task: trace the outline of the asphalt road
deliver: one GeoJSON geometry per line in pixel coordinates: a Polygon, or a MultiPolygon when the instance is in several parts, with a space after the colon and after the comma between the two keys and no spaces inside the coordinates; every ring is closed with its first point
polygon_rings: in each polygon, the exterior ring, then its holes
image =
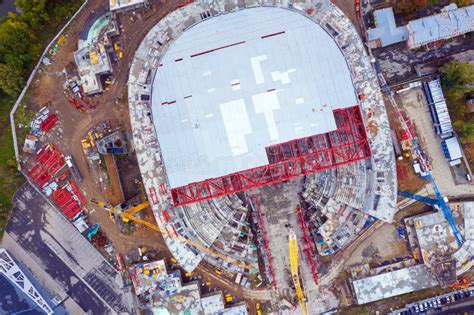
{"type": "Polygon", "coordinates": [[[45,288],[54,286],[50,282],[62,288],[64,292],[53,292],[64,298],[72,298],[84,312],[90,312],[94,314],[103,314],[113,312],[129,312],[130,305],[126,298],[131,295],[122,290],[121,276],[103,258],[79,232],[29,184],[25,184],[14,196],[14,205],[5,233],[15,241],[2,244],[22,263],[31,270],[36,268],[32,266],[37,263],[47,275],[32,273],[45,288]]]}

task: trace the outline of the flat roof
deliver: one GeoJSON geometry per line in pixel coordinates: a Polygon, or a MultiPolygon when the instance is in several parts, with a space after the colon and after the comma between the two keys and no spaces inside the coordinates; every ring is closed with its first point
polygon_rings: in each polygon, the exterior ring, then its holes
{"type": "Polygon", "coordinates": [[[268,164],[265,146],[327,132],[336,129],[333,110],[358,104],[348,67],[345,59],[332,37],[313,21],[295,12],[281,8],[259,7],[221,15],[203,21],[186,30],[169,48],[163,58],[154,78],[152,94],[154,124],[171,189],[196,182],[268,164]]]}
{"type": "Polygon", "coordinates": [[[203,297],[201,297],[201,305],[206,314],[217,314],[222,310],[225,308],[223,295],[221,291],[217,293],[209,296],[203,297]]]}
{"type": "Polygon", "coordinates": [[[412,42],[415,47],[441,39],[445,39],[464,34],[474,30],[474,5],[459,8],[454,4],[449,5],[451,6],[446,7],[442,13],[414,20],[408,23],[408,27],[410,31],[410,37],[412,42]]]}
{"type": "Polygon", "coordinates": [[[449,153],[450,160],[454,160],[462,158],[462,151],[459,143],[456,137],[451,137],[451,138],[444,140],[444,142],[449,153]]]}
{"type": "Polygon", "coordinates": [[[146,0],[109,0],[110,8],[111,12],[112,11],[120,9],[124,9],[135,5],[144,4],[146,0]]]}
{"type": "Polygon", "coordinates": [[[415,291],[436,286],[438,283],[433,273],[425,265],[421,264],[402,269],[352,281],[357,298],[358,304],[364,304],[415,291]]]}
{"type": "Polygon", "coordinates": [[[381,47],[387,46],[404,41],[408,39],[408,31],[406,26],[401,26],[397,27],[394,16],[393,10],[394,9],[391,7],[373,11],[376,23],[376,27],[372,29],[367,30],[368,40],[370,41],[380,39],[381,47]]]}

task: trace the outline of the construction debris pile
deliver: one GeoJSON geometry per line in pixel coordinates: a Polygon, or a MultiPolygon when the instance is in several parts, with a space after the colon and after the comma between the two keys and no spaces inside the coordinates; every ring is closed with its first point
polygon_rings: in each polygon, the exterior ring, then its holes
{"type": "MultiPolygon", "coordinates": [[[[168,273],[164,259],[157,261],[137,264],[129,268],[129,273],[133,283],[140,307],[145,310],[154,311],[166,310],[170,313],[175,314],[179,313],[188,314],[218,314],[241,315],[247,314],[247,308],[245,303],[238,303],[229,308],[225,308],[224,297],[221,291],[205,297],[201,297],[201,294],[199,282],[195,281],[189,283],[183,284],[181,279],[181,275],[179,271],[168,273]]],[[[229,303],[233,299],[225,297],[229,303]]]]}
{"type": "Polygon", "coordinates": [[[37,141],[49,131],[54,128],[58,121],[58,117],[55,113],[51,113],[47,107],[43,107],[38,113],[37,117],[31,122],[30,126],[31,130],[29,134],[26,136],[23,151],[30,154],[35,153],[37,141]]]}

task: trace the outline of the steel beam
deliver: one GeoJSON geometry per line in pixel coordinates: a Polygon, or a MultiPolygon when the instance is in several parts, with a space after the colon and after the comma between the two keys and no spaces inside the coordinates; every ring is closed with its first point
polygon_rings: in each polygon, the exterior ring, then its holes
{"type": "Polygon", "coordinates": [[[270,146],[266,148],[269,164],[219,177],[206,180],[171,189],[172,202],[177,206],[206,200],[259,187],[282,182],[294,178],[368,158],[371,154],[365,128],[359,106],[353,106],[348,108],[333,110],[337,129],[330,132],[294,140],[270,146]]]}

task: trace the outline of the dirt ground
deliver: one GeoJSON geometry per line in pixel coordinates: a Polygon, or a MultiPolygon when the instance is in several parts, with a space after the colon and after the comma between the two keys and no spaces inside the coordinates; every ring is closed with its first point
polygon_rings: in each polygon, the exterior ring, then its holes
{"type": "Polygon", "coordinates": [[[409,254],[405,240],[399,236],[395,225],[385,223],[377,232],[372,235],[372,237],[365,242],[361,244],[352,252],[350,257],[346,262],[347,266],[364,263],[380,263],[386,260],[391,260],[398,257],[404,257],[409,254]],[[386,245],[390,243],[390,247],[386,245]],[[376,258],[376,256],[380,256],[380,258],[376,258]]]}
{"type": "Polygon", "coordinates": [[[141,188],[141,177],[135,152],[128,155],[117,156],[115,160],[122,185],[123,192],[125,200],[128,200],[142,193],[141,188]]]}
{"type": "Polygon", "coordinates": [[[125,201],[121,185],[121,181],[115,161],[115,157],[110,154],[103,155],[103,156],[107,170],[109,181],[109,185],[107,185],[107,189],[105,195],[107,198],[108,202],[114,205],[121,203],[125,201]]]}
{"type": "MultiPolygon", "coordinates": [[[[97,177],[91,169],[82,149],[81,142],[85,131],[106,120],[121,121],[125,129],[131,130],[128,108],[126,86],[130,64],[136,49],[150,28],[154,25],[168,12],[174,9],[179,0],[165,1],[151,0],[151,11],[136,10],[135,22],[131,20],[132,12],[120,15],[118,23],[121,28],[119,40],[123,48],[123,58],[114,66],[113,83],[110,90],[102,94],[92,97],[89,101],[96,105],[96,109],[86,113],[81,113],[71,106],[63,94],[63,69],[70,68],[73,63],[73,53],[77,48],[77,44],[79,31],[86,20],[90,12],[104,5],[108,5],[108,0],[89,1],[86,7],[67,32],[67,39],[64,45],[58,49],[52,65],[44,68],[36,78],[29,92],[30,97],[28,105],[31,110],[35,111],[48,104],[51,111],[56,112],[59,119],[58,127],[48,134],[45,141],[56,144],[64,155],[72,155],[83,178],[83,182],[76,183],[86,200],[93,198],[106,202],[111,202],[105,193],[103,193],[97,177]]],[[[143,246],[157,250],[168,260],[172,257],[160,234],[139,226],[133,234],[127,235],[120,233],[119,229],[110,219],[107,211],[87,205],[85,210],[90,224],[99,223],[101,231],[110,239],[116,252],[124,256],[138,246],[143,246]]],[[[258,298],[255,294],[247,292],[227,278],[215,274],[214,268],[201,264],[192,274],[202,278],[203,282],[212,282],[211,287],[232,293],[235,302],[246,298],[249,302],[258,298]]],[[[137,187],[134,180],[140,177],[136,156],[132,155],[124,159],[117,159],[117,167],[122,180],[125,197],[136,195],[137,187]]],[[[149,208],[143,211],[145,220],[154,223],[154,217],[149,208]]],[[[252,309],[256,306],[252,303],[248,303],[252,309]]]]}
{"type": "Polygon", "coordinates": [[[359,20],[356,15],[355,8],[355,1],[349,0],[333,0],[332,2],[341,9],[346,16],[350,19],[352,23],[356,28],[360,36],[361,35],[361,29],[359,20]]]}
{"type": "MultiPolygon", "coordinates": [[[[416,175],[412,166],[413,162],[410,158],[405,158],[399,162],[397,159],[397,170],[398,190],[403,191],[411,192],[413,193],[417,191],[427,183],[417,175],[416,175]],[[400,169],[404,176],[400,176],[400,169]]],[[[396,132],[399,142],[400,140],[401,124],[395,111],[388,100],[384,94],[387,113],[389,118],[390,127],[396,132]]]]}

